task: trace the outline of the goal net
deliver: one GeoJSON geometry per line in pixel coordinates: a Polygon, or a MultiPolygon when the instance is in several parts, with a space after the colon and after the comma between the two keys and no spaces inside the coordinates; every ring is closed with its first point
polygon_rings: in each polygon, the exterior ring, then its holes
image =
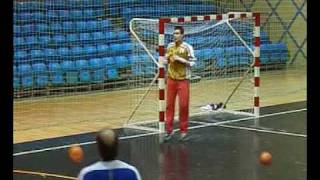
{"type": "MultiPolygon", "coordinates": [[[[150,121],[160,121],[160,130],[163,131],[163,124],[165,111],[166,89],[166,67],[162,60],[169,42],[173,42],[173,32],[175,26],[183,26],[184,30],[184,41],[193,46],[197,60],[196,66],[192,67],[192,73],[190,81],[190,102],[189,109],[190,117],[202,113],[201,107],[214,103],[216,104],[221,102],[225,105],[225,109],[209,112],[218,114],[224,113],[239,114],[248,116],[255,115],[259,115],[259,98],[258,94],[259,82],[259,47],[260,43],[259,14],[250,12],[243,13],[237,12],[232,13],[217,15],[181,17],[177,18],[149,19],[135,18],[130,21],[130,29],[132,41],[134,45],[132,62],[134,79],[130,85],[134,90],[132,96],[134,108],[127,122],[128,125],[134,125],[145,124],[150,121]]],[[[176,105],[175,114],[178,115],[178,98],[176,98],[176,105]]],[[[151,127],[157,129],[158,125],[151,127]]]]}

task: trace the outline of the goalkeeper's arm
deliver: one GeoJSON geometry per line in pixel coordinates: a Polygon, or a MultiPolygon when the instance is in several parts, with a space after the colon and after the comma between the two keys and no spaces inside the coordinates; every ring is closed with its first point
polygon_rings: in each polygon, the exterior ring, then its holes
{"type": "Polygon", "coordinates": [[[174,60],[176,60],[187,65],[192,67],[193,66],[195,65],[195,58],[190,58],[190,61],[187,60],[179,56],[175,55],[173,55],[174,60]]]}

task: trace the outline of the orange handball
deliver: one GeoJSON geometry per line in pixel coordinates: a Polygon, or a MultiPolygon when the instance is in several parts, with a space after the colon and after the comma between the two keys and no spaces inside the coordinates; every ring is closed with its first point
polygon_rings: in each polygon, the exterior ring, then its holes
{"type": "Polygon", "coordinates": [[[68,153],[69,157],[73,162],[78,163],[82,162],[84,154],[82,149],[78,144],[74,144],[76,145],[73,145],[69,148],[68,153]]]}
{"type": "Polygon", "coordinates": [[[269,152],[265,151],[261,153],[260,156],[260,163],[263,165],[270,165],[272,161],[272,156],[269,152]]]}

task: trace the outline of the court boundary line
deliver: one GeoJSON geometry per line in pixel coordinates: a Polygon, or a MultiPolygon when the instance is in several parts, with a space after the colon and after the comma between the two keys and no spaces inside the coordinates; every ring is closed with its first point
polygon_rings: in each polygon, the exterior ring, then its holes
{"type": "MultiPolygon", "coordinates": [[[[260,117],[249,117],[231,120],[227,121],[212,123],[202,124],[202,125],[190,127],[189,130],[201,128],[205,127],[216,126],[220,126],[224,124],[238,122],[253,119],[257,119],[267,117],[280,115],[294,113],[304,111],[308,110],[306,109],[308,108],[303,108],[301,109],[293,110],[267,114],[259,116],[260,117]]],[[[31,150],[15,153],[14,152],[13,157],[23,155],[38,153],[48,151],[63,149],[68,148],[75,144],[75,143],[66,145],[51,147],[35,150],[31,150]]],[[[136,135],[126,136],[118,138],[121,140],[132,139],[140,137],[150,136],[151,135],[160,134],[160,132],[153,132],[149,133],[144,133],[136,135]]],[[[82,146],[87,145],[94,144],[97,142],[95,141],[88,141],[90,142],[78,143],[78,144],[82,146]]]]}
{"type": "Polygon", "coordinates": [[[73,180],[77,180],[77,177],[68,176],[60,174],[47,173],[43,172],[33,171],[20,170],[16,169],[12,171],[14,172],[13,173],[23,174],[34,175],[40,176],[44,178],[49,177],[57,178],[68,179],[73,180]]]}
{"type": "Polygon", "coordinates": [[[263,132],[273,134],[287,135],[289,136],[302,137],[306,138],[308,136],[304,134],[294,133],[287,132],[277,131],[262,129],[246,127],[239,126],[227,125],[219,125],[219,127],[231,128],[232,129],[245,130],[250,131],[263,132]]]}

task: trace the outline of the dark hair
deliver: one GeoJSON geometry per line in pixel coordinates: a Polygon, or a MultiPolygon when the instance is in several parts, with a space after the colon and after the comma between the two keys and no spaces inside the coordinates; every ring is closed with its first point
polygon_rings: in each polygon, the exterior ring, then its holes
{"type": "Polygon", "coordinates": [[[176,26],[175,25],[174,30],[180,30],[180,33],[183,34],[184,34],[184,28],[181,26],[176,26]]]}
{"type": "Polygon", "coordinates": [[[104,138],[102,134],[103,130],[101,131],[100,131],[96,137],[97,144],[99,153],[103,161],[108,161],[115,160],[118,154],[118,136],[113,130],[109,130],[113,132],[114,136],[109,136],[113,138],[109,141],[107,142],[104,138]]]}

